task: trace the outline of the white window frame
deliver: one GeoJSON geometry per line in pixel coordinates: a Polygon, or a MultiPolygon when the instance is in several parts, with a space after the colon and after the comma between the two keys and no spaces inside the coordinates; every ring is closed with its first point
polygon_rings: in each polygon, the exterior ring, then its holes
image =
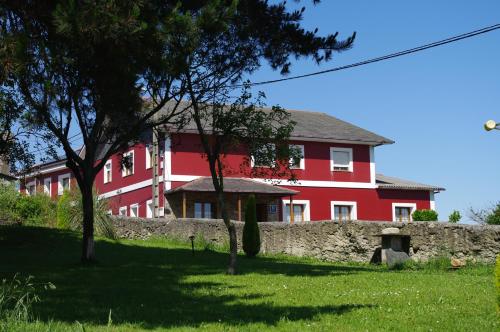
{"type": "Polygon", "coordinates": [[[64,191],[63,182],[63,180],[67,178],[68,180],[68,190],[72,189],[71,188],[71,174],[67,173],[58,176],[58,195],[62,195],[64,191]]]}
{"type": "Polygon", "coordinates": [[[33,180],[25,184],[25,190],[27,195],[31,196],[31,194],[29,190],[29,188],[33,186],[35,187],[34,194],[36,194],[36,180],[33,180]]]}
{"type": "Polygon", "coordinates": [[[151,157],[150,152],[153,148],[154,147],[146,145],[145,148],[145,157],[146,163],[145,167],[146,169],[150,169],[154,166],[153,165],[151,157]]]}
{"type": "Polygon", "coordinates": [[[351,206],[350,219],[353,220],[357,220],[357,202],[353,201],[331,201],[331,219],[336,221],[335,216],[335,206],[351,206]]]}
{"type": "Polygon", "coordinates": [[[148,218],[152,218],[153,216],[153,208],[154,210],[153,202],[152,200],[148,200],[146,203],[146,217],[148,218]]]}
{"type": "MultiPolygon", "coordinates": [[[[290,167],[292,169],[300,169],[304,170],[305,168],[305,150],[304,145],[293,144],[289,146],[292,147],[301,149],[302,157],[300,160],[299,165],[298,167],[294,166],[290,167]]],[[[292,158],[290,158],[290,159],[290,163],[292,166],[293,162],[292,158]]]]}
{"type": "Polygon", "coordinates": [[[122,172],[122,177],[125,177],[133,175],[135,170],[135,156],[134,149],[123,154],[123,157],[128,157],[130,154],[132,157],[132,166],[131,173],[126,175],[127,169],[126,167],[123,167],[122,172]]]}
{"type": "Polygon", "coordinates": [[[331,171],[342,172],[353,172],[353,150],[352,148],[334,147],[330,147],[330,169],[331,171]],[[336,152],[345,152],[349,153],[349,162],[348,169],[346,170],[334,170],[335,164],[334,158],[333,157],[333,153],[336,152]]]}
{"type": "Polygon", "coordinates": [[[128,211],[127,206],[121,206],[123,207],[119,207],[119,210],[118,215],[121,216],[128,216],[128,211]],[[124,211],[124,214],[122,214],[122,211],[124,211]]]}
{"type": "MultiPolygon", "coordinates": [[[[251,156],[251,166],[252,168],[256,167],[261,168],[270,168],[270,166],[266,165],[257,165],[255,164],[255,160],[254,156],[251,156]]],[[[268,144],[273,147],[274,151],[276,152],[276,148],[275,144],[268,144]]],[[[274,164],[275,160],[273,163],[274,164]]]]}
{"type": "Polygon", "coordinates": [[[137,203],[130,205],[130,217],[140,218],[139,217],[139,204],[137,203]],[[133,213],[133,209],[136,209],[137,212],[134,216],[133,213]]]}
{"type": "Polygon", "coordinates": [[[44,193],[48,195],[49,196],[51,196],[51,189],[52,181],[51,177],[47,177],[49,178],[45,178],[43,184],[44,193]]]}
{"type": "Polygon", "coordinates": [[[113,215],[113,211],[111,209],[106,212],[106,213],[108,216],[112,216],[113,215]]]}
{"type": "MultiPolygon", "coordinates": [[[[293,205],[304,205],[304,218],[303,222],[310,222],[310,200],[294,200],[292,201],[293,205]]],[[[286,206],[290,204],[290,200],[282,200],[283,221],[287,223],[287,216],[289,216],[290,210],[289,212],[289,207],[286,206]]],[[[294,223],[296,222],[295,220],[294,223]]]]}
{"type": "Polygon", "coordinates": [[[103,170],[104,170],[103,175],[103,182],[104,184],[109,183],[112,181],[112,161],[110,158],[105,164],[103,170]],[[109,164],[109,179],[107,176],[107,170],[106,168],[109,164]]]}
{"type": "Polygon", "coordinates": [[[410,210],[410,222],[414,221],[413,220],[412,214],[416,211],[417,207],[417,204],[415,203],[392,203],[392,218],[393,222],[400,222],[396,219],[396,215],[395,211],[396,207],[408,208],[412,208],[410,210]]]}

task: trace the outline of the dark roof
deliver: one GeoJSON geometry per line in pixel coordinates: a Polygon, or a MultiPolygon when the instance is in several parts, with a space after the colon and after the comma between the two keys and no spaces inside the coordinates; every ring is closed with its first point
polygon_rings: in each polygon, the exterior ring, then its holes
{"type": "MultiPolygon", "coordinates": [[[[252,193],[278,195],[278,196],[293,195],[297,194],[299,192],[274,185],[273,185],[256,181],[251,179],[239,178],[224,178],[224,192],[229,193],[252,193]]],[[[201,177],[199,178],[180,186],[165,192],[166,195],[181,192],[214,192],[213,182],[211,177],[201,177]]]]}
{"type": "Polygon", "coordinates": [[[8,181],[13,181],[18,179],[14,176],[9,174],[1,173],[0,171],[0,179],[8,181]]]}
{"type": "Polygon", "coordinates": [[[424,190],[443,191],[446,189],[438,186],[423,184],[407,180],[386,176],[382,174],[376,174],[376,183],[379,188],[388,189],[396,189],[419,190],[424,190]]]}
{"type": "MultiPolygon", "coordinates": [[[[325,113],[293,110],[287,110],[291,115],[292,120],[297,122],[291,136],[292,139],[301,139],[350,142],[357,143],[363,143],[373,145],[392,144],[394,141],[364,129],[325,113]]],[[[184,126],[183,130],[197,132],[197,127],[192,120],[184,126]]],[[[159,112],[159,116],[163,115],[173,108],[172,104],[167,104],[161,112],[159,112]]],[[[187,103],[183,103],[181,107],[187,107],[187,103]]],[[[271,109],[264,108],[265,112],[271,109]]],[[[204,127],[209,131],[209,126],[204,127]]],[[[208,119],[206,122],[209,123],[208,119]]]]}

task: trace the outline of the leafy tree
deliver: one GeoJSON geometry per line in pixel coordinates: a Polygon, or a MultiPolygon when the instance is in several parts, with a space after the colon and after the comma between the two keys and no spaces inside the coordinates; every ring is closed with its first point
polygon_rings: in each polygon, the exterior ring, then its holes
{"type": "Polygon", "coordinates": [[[421,210],[417,210],[413,212],[412,217],[414,221],[437,221],[438,219],[438,215],[436,211],[432,210],[429,210],[423,209],[421,210]]]}
{"type": "Polygon", "coordinates": [[[449,219],[448,217],[450,223],[458,223],[460,221],[461,217],[461,215],[459,211],[455,210],[449,215],[449,219]]]}
{"type": "Polygon", "coordinates": [[[230,150],[241,149],[247,155],[246,164],[250,165],[250,156],[254,156],[260,166],[269,166],[265,170],[254,168],[252,173],[264,173],[269,177],[276,175],[284,179],[289,178],[293,180],[294,174],[290,169],[289,159],[300,153],[289,148],[288,141],[294,126],[289,114],[279,106],[268,110],[261,109],[263,93],[254,101],[249,91],[250,86],[242,84],[245,75],[252,73],[260,67],[262,61],[267,61],[271,67],[285,74],[289,73],[291,65],[290,58],[310,57],[318,63],[331,59],[333,53],[349,49],[353,43],[354,35],[343,41],[337,41],[337,34],[318,37],[316,31],[306,31],[300,26],[303,10],[288,12],[286,2],[272,5],[263,0],[243,0],[238,2],[226,1],[208,1],[206,6],[198,9],[193,8],[186,16],[188,38],[179,47],[192,49],[187,64],[182,73],[186,86],[186,97],[191,107],[191,115],[200,136],[204,152],[206,156],[222,217],[229,233],[230,243],[230,258],[227,273],[236,274],[237,241],[235,227],[230,221],[225,202],[224,191],[224,178],[226,171],[223,158],[230,150]],[[234,91],[236,86],[244,86],[241,96],[233,99],[234,91]]]}
{"type": "Polygon", "coordinates": [[[499,202],[488,208],[484,209],[475,209],[471,207],[469,210],[469,217],[474,221],[480,224],[500,225],[500,202],[499,202]]]}
{"type": "Polygon", "coordinates": [[[60,146],[64,151],[67,161],[66,166],[72,170],[82,194],[83,222],[82,262],[94,260],[94,213],[92,188],[95,177],[110,156],[125,149],[144,130],[169,121],[181,112],[176,106],[182,97],[182,82],[176,79],[186,57],[186,50],[176,47],[177,38],[182,39],[182,16],[177,12],[176,1],[134,1],[130,0],[72,1],[44,1],[14,0],[0,2],[0,82],[2,94],[15,105],[23,105],[23,110],[29,123],[39,128],[38,136],[51,147],[60,146]],[[85,153],[79,154],[71,147],[71,140],[75,135],[81,137],[85,146],[85,153]],[[160,117],[155,115],[169,102],[172,107],[160,117]]]}
{"type": "Polygon", "coordinates": [[[248,197],[245,208],[245,224],[244,224],[242,240],[243,244],[243,249],[248,257],[255,257],[259,253],[261,244],[260,237],[259,228],[257,220],[256,211],[256,204],[255,197],[253,194],[248,197]]]}

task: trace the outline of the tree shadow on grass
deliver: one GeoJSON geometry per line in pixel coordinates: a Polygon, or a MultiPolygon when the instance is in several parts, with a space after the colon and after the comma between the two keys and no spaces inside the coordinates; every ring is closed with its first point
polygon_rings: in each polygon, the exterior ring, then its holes
{"type": "MultiPolygon", "coordinates": [[[[277,305],[272,302],[274,294],[273,290],[259,291],[250,291],[238,280],[241,276],[225,276],[222,272],[227,262],[227,254],[208,251],[198,251],[193,255],[188,248],[165,248],[123,244],[117,242],[97,241],[96,252],[100,260],[94,266],[82,266],[76,263],[80,248],[80,239],[76,233],[42,228],[0,227],[0,275],[10,276],[17,272],[34,275],[39,282],[52,282],[57,286],[56,290],[41,292],[42,302],[36,308],[36,313],[41,320],[65,321],[71,323],[77,321],[87,324],[106,324],[110,313],[114,323],[128,323],[137,324],[144,328],[198,326],[203,323],[215,323],[220,322],[233,325],[252,323],[262,323],[273,326],[283,319],[291,321],[312,319],[319,314],[338,315],[367,306],[361,304],[313,306],[306,305],[298,306],[277,305]]],[[[260,274],[279,274],[289,276],[336,276],[341,274],[356,273],[365,269],[361,267],[339,266],[288,262],[265,257],[253,260],[240,259],[240,270],[250,282],[260,274]]]]}

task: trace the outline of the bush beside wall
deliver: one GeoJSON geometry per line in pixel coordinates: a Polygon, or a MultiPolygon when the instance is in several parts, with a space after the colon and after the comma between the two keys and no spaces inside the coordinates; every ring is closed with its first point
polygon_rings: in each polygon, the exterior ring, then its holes
{"type": "Polygon", "coordinates": [[[437,221],[438,219],[438,215],[436,211],[432,210],[429,210],[423,209],[421,210],[417,210],[413,212],[412,217],[414,221],[437,221]]]}

